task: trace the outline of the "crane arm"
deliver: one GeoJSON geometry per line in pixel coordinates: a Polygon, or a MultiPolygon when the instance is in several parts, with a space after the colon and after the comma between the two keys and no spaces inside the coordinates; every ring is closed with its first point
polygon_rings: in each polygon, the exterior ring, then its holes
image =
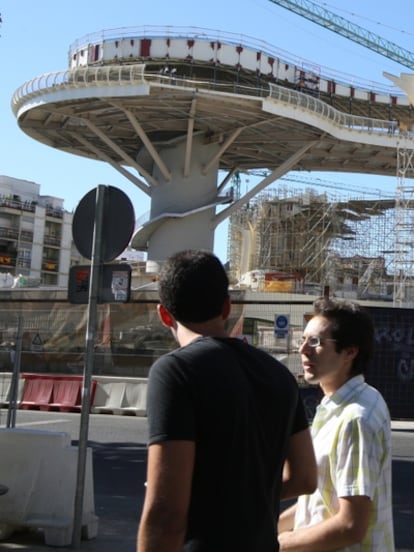
{"type": "Polygon", "coordinates": [[[375,52],[401,64],[411,69],[414,69],[414,53],[400,47],[396,44],[385,39],[331,12],[309,0],[270,0],[271,2],[287,9],[306,18],[315,23],[355,42],[375,52]]]}

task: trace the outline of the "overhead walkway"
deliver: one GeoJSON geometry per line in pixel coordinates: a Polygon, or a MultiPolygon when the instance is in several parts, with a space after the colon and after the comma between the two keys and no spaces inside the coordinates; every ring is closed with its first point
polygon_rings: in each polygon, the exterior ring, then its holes
{"type": "Polygon", "coordinates": [[[150,221],[137,230],[131,245],[147,252],[149,262],[156,264],[178,248],[197,247],[213,250],[215,228],[253,196],[291,170],[363,173],[395,176],[397,168],[397,147],[414,148],[413,132],[401,123],[411,119],[411,106],[408,98],[395,88],[354,81],[347,84],[345,76],[307,70],[309,64],[291,57],[272,46],[237,35],[197,29],[143,27],[89,35],[71,46],[69,68],[64,71],[41,75],[22,85],[13,96],[13,108],[21,129],[35,139],[64,151],[106,162],[151,198],[150,221]],[[233,173],[266,168],[267,176],[246,194],[222,207],[233,173]],[[218,182],[219,170],[227,173],[224,182],[218,182]]]}

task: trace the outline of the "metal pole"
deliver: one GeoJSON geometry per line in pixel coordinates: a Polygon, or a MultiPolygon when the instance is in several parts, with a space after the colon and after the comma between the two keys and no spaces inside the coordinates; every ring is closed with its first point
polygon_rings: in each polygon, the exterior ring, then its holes
{"type": "Polygon", "coordinates": [[[7,428],[15,428],[18,397],[18,390],[20,374],[22,343],[23,323],[23,319],[21,315],[19,315],[14,358],[10,393],[9,406],[7,417],[7,428]]]}
{"type": "Polygon", "coordinates": [[[94,359],[95,337],[97,321],[97,308],[102,268],[102,232],[105,197],[105,186],[99,185],[96,192],[96,204],[91,263],[91,268],[89,288],[88,311],[85,350],[83,382],[78,451],[78,457],[77,478],[74,511],[74,520],[72,540],[72,546],[76,549],[80,548],[81,539],[86,463],[88,435],[90,404],[91,387],[94,359]]]}

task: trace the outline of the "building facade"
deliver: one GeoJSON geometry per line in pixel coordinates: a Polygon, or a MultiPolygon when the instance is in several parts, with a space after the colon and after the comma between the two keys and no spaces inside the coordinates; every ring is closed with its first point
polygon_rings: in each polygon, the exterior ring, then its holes
{"type": "Polygon", "coordinates": [[[34,182],[0,175],[0,287],[13,287],[38,286],[50,286],[67,287],[70,266],[81,262],[82,258],[73,245],[72,232],[73,213],[64,210],[62,198],[40,195],[40,185],[34,182]]]}

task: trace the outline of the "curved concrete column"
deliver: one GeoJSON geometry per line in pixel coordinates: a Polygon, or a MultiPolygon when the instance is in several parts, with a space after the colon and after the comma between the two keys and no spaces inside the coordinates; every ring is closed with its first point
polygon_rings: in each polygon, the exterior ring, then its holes
{"type": "Polygon", "coordinates": [[[210,161],[217,153],[219,146],[214,143],[205,143],[205,139],[198,137],[193,140],[188,176],[184,176],[184,164],[186,152],[186,142],[180,142],[160,151],[160,156],[171,173],[171,179],[167,182],[155,164],[153,175],[158,184],[152,187],[150,220],[137,231],[132,242],[133,247],[143,248],[143,241],[148,242],[148,261],[160,261],[164,260],[177,249],[177,243],[180,249],[193,248],[213,249],[214,241],[214,227],[213,220],[216,205],[222,202],[217,193],[218,160],[211,165],[210,161]],[[204,168],[208,166],[208,171],[204,168]]]}

